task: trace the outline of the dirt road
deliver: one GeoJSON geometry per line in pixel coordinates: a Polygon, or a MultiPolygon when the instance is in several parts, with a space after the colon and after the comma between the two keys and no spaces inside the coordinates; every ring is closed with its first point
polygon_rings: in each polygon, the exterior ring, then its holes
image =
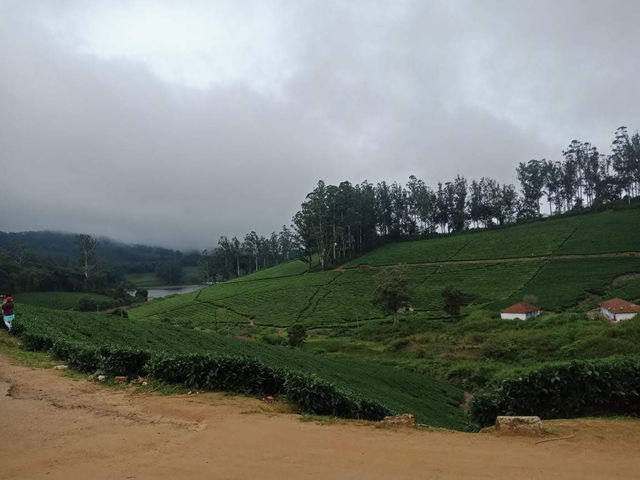
{"type": "Polygon", "coordinates": [[[7,357],[0,356],[0,478],[5,479],[162,479],[332,478],[401,479],[579,479],[640,479],[640,420],[585,420],[548,422],[547,426],[556,436],[576,435],[571,439],[535,444],[537,439],[499,437],[493,434],[470,434],[442,431],[390,430],[352,423],[325,425],[301,421],[298,415],[272,412],[273,406],[256,399],[215,393],[169,396],[120,390],[66,377],[58,371],[29,368],[12,364],[7,357]]]}

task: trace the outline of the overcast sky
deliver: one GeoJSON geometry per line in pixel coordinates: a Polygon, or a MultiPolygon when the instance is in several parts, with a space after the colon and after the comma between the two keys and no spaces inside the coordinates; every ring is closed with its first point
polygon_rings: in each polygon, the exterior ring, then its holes
{"type": "Polygon", "coordinates": [[[220,234],[241,235],[252,229],[265,235],[287,223],[316,181],[406,181],[412,173],[432,185],[461,173],[471,179],[489,175],[503,182],[515,182],[515,164],[535,158],[557,159],[571,139],[589,140],[607,153],[615,129],[622,124],[635,131],[640,127],[640,3],[636,1],[452,1],[380,2],[282,1],[76,1],[0,0],[0,231],[50,229],[106,235],[119,240],[182,248],[214,246],[220,234]]]}

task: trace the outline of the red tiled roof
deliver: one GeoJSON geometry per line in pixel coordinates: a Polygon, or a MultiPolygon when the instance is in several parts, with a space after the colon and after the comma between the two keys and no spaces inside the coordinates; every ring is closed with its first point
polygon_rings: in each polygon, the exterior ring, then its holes
{"type": "Polygon", "coordinates": [[[509,313],[524,314],[538,311],[541,309],[538,307],[524,302],[520,302],[510,306],[505,309],[501,310],[501,313],[509,313]]]}
{"type": "Polygon", "coordinates": [[[615,298],[600,303],[600,305],[610,312],[615,313],[636,313],[640,312],[640,306],[637,305],[619,298],[615,298]]]}

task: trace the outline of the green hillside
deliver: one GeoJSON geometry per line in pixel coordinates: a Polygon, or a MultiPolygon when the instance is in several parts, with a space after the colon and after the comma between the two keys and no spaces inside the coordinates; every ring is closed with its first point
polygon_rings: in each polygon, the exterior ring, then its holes
{"type": "Polygon", "coordinates": [[[494,230],[466,233],[424,240],[409,241],[390,244],[366,254],[351,262],[346,266],[355,266],[360,264],[383,265],[402,263],[412,264],[449,261],[521,258],[554,255],[574,255],[627,252],[640,250],[640,208],[629,209],[555,218],[506,227],[494,230]]]}
{"type": "MultiPolygon", "coordinates": [[[[299,322],[311,327],[341,326],[384,319],[384,315],[370,302],[376,283],[377,268],[352,268],[358,264],[381,265],[396,263],[408,263],[414,295],[412,305],[418,318],[445,318],[441,293],[443,286],[453,285],[471,298],[467,312],[481,308],[496,313],[502,308],[526,297],[546,310],[557,312],[579,309],[583,300],[606,295],[617,277],[640,272],[640,209],[629,209],[553,219],[484,232],[387,245],[356,259],[344,269],[315,273],[306,272],[306,264],[298,260],[229,282],[214,285],[193,294],[150,302],[132,311],[132,318],[162,318],[169,316],[172,320],[213,328],[220,323],[247,323],[250,318],[255,325],[283,327],[299,322]],[[620,252],[635,252],[636,255],[624,255],[620,252]]],[[[621,296],[634,300],[622,289],[621,296]]]]}
{"type": "Polygon", "coordinates": [[[570,359],[579,354],[585,359],[630,352],[630,346],[622,337],[613,339],[617,326],[588,318],[582,313],[597,306],[598,301],[616,296],[635,301],[640,300],[640,233],[640,208],[556,218],[498,229],[425,240],[395,243],[375,250],[334,271],[310,273],[301,261],[283,265],[186,295],[152,301],[130,311],[130,318],[138,320],[162,320],[172,324],[205,330],[241,334],[271,342],[285,341],[283,329],[295,323],[301,323],[310,329],[309,348],[339,356],[406,366],[472,388],[499,374],[523,364],[570,359]],[[399,328],[391,327],[391,319],[371,303],[379,268],[394,263],[406,263],[413,292],[412,313],[402,316],[399,328]],[[499,310],[524,298],[557,315],[547,315],[533,323],[499,321],[499,310]],[[469,300],[459,321],[445,313],[441,291],[449,284],[464,292],[469,300]]]}
{"type": "MultiPolygon", "coordinates": [[[[414,412],[422,423],[462,429],[465,417],[458,407],[463,389],[473,392],[497,378],[512,375],[521,368],[538,368],[550,362],[640,354],[640,317],[615,325],[585,313],[603,299],[618,296],[635,301],[640,300],[640,209],[625,209],[534,222],[500,229],[388,245],[371,252],[341,268],[322,272],[298,260],[187,294],[152,300],[129,311],[129,319],[31,307],[18,302],[17,330],[29,347],[55,351],[66,360],[95,364],[98,349],[115,348],[125,364],[137,355],[121,349],[138,349],[155,360],[148,366],[163,378],[191,385],[231,385],[208,381],[213,373],[202,365],[226,364],[230,378],[244,380],[234,369],[248,368],[247,379],[255,378],[256,369],[278,377],[282,389],[291,388],[290,393],[313,411],[298,394],[303,391],[312,404],[323,398],[331,405],[351,405],[345,414],[379,419],[381,412],[414,412]],[[371,302],[379,271],[387,264],[406,263],[412,292],[412,312],[402,315],[397,326],[371,302]],[[499,320],[499,309],[523,299],[540,305],[548,313],[527,322],[499,320]],[[468,301],[458,318],[445,313],[441,292],[449,284],[462,291],[468,301]],[[286,327],[300,323],[308,328],[308,344],[298,349],[276,346],[287,341],[286,327]],[[250,338],[251,342],[234,339],[232,335],[250,338]],[[280,372],[295,372],[294,380],[280,372]],[[259,363],[245,363],[247,356],[259,363]]],[[[243,384],[239,391],[261,391],[243,384]]],[[[331,407],[327,411],[346,411],[331,407]]]]}

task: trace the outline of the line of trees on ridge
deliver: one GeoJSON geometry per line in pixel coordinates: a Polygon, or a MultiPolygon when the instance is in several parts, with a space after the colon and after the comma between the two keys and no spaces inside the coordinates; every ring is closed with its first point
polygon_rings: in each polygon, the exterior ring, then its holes
{"type": "Polygon", "coordinates": [[[204,281],[210,283],[236,277],[247,274],[285,262],[297,257],[297,242],[293,231],[288,227],[283,225],[279,232],[272,232],[269,237],[259,235],[254,231],[247,233],[241,242],[236,236],[230,239],[225,236],[220,237],[218,244],[215,248],[202,250],[199,261],[204,281]]]}
{"type": "Polygon", "coordinates": [[[387,240],[464,231],[466,229],[508,224],[518,220],[542,217],[541,204],[545,196],[549,206],[549,216],[576,210],[599,207],[611,202],[625,198],[629,201],[640,194],[640,133],[629,135],[626,127],[621,127],[616,131],[609,156],[602,154],[591,143],[573,140],[562,153],[563,159],[559,161],[533,160],[517,165],[516,172],[521,192],[512,184],[502,184],[491,178],[486,177],[468,182],[464,176],[458,175],[451,181],[437,184],[433,189],[412,175],[407,184],[380,182],[375,185],[365,181],[354,185],[345,180],[338,185],[328,185],[321,181],[308,195],[293,219],[295,238],[299,252],[311,265],[311,258],[317,257],[322,267],[344,261],[362,253],[387,240]]]}

